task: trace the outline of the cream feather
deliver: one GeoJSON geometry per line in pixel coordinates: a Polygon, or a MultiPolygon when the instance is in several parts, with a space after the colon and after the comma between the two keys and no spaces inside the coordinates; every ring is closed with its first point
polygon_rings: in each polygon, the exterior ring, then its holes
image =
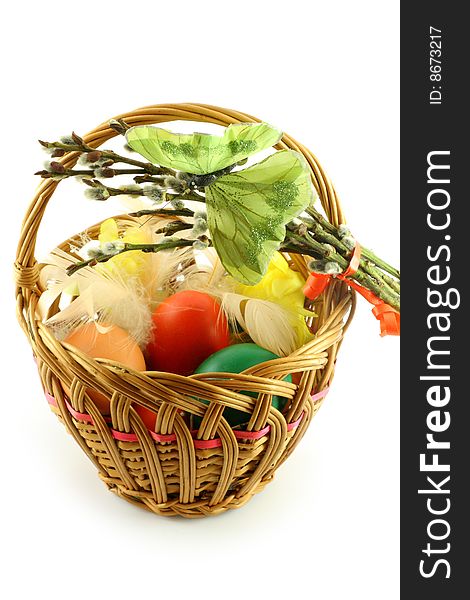
{"type": "Polygon", "coordinates": [[[53,328],[55,335],[62,340],[74,328],[87,321],[94,321],[98,324],[107,323],[116,325],[127,331],[142,348],[149,340],[151,328],[151,311],[149,299],[145,289],[136,277],[124,279],[116,272],[90,268],[85,268],[79,277],[65,277],[63,281],[56,284],[49,290],[53,296],[66,291],[72,284],[76,286],[69,305],[65,307],[53,316],[46,319],[45,324],[53,328]]]}
{"type": "MultiPolygon", "coordinates": [[[[143,260],[143,266],[136,275],[130,275],[117,264],[107,263],[91,267],[84,267],[69,277],[66,272],[67,267],[77,261],[77,251],[74,247],[75,257],[57,247],[48,257],[41,271],[40,284],[43,290],[37,309],[40,317],[47,325],[53,328],[56,336],[61,340],[74,328],[84,322],[92,320],[98,323],[111,323],[121,327],[130,333],[141,347],[146,346],[151,334],[151,314],[156,305],[167,297],[173,291],[171,282],[176,279],[187,256],[188,248],[180,249],[170,252],[139,254],[139,259],[143,260]],[[51,317],[58,304],[61,310],[51,317]]],[[[156,227],[144,222],[142,228],[149,243],[156,243],[163,236],[154,233],[156,227]]]]}
{"type": "Polygon", "coordinates": [[[188,262],[182,270],[179,277],[178,291],[187,289],[202,290],[200,291],[208,290],[227,289],[228,281],[223,281],[226,275],[226,272],[214,248],[210,247],[204,250],[193,250],[193,256],[194,260],[188,262]]]}
{"type": "Polygon", "coordinates": [[[280,356],[288,355],[297,349],[297,342],[291,314],[278,304],[270,301],[252,298],[235,293],[223,292],[219,294],[221,306],[229,320],[236,320],[256,344],[280,356]]]}

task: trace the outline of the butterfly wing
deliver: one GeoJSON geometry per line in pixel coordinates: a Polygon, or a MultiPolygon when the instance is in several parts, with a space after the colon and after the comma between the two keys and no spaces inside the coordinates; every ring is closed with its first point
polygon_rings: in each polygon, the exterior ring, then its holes
{"type": "Polygon", "coordinates": [[[282,135],[280,131],[265,123],[244,123],[230,125],[225,131],[222,137],[203,133],[181,134],[174,133],[164,129],[151,126],[138,126],[130,128],[126,133],[127,142],[131,148],[143,156],[152,163],[195,174],[208,174],[236,163],[255,153],[275,145],[282,135]]]}
{"type": "Polygon", "coordinates": [[[303,156],[296,152],[287,150],[277,152],[260,163],[238,172],[223,176],[206,188],[206,197],[208,224],[213,244],[225,268],[231,276],[243,284],[254,285],[262,278],[274,253],[278,249],[285,236],[285,225],[303,211],[315,197],[308,166],[303,156]]]}
{"type": "Polygon", "coordinates": [[[223,138],[223,145],[221,149],[219,158],[221,165],[211,169],[210,173],[241,161],[256,153],[271,147],[278,143],[282,136],[282,132],[266,123],[242,123],[238,124],[233,124],[226,128],[223,138]]]}

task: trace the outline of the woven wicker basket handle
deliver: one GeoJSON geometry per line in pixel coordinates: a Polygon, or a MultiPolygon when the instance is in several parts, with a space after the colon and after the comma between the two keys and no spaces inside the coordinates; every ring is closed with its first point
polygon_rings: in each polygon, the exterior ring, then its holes
{"type": "MultiPolygon", "coordinates": [[[[35,289],[39,275],[39,266],[35,257],[35,249],[37,234],[48,202],[59,183],[47,178],[41,182],[24,218],[14,266],[17,289],[18,308],[22,309],[23,303],[22,298],[35,289]]],[[[260,122],[258,118],[236,111],[203,104],[167,104],[145,107],[117,116],[131,125],[144,125],[179,120],[186,120],[212,123],[225,126],[233,123],[246,122],[260,122]]],[[[312,170],[312,179],[329,220],[336,225],[343,222],[343,215],[334,188],[315,157],[309,150],[289,136],[285,134],[276,148],[281,149],[289,148],[303,153],[312,170]]],[[[85,143],[93,147],[98,147],[118,134],[105,122],[84,136],[85,143]]],[[[78,152],[66,154],[60,162],[67,168],[72,168],[78,160],[78,152]]]]}

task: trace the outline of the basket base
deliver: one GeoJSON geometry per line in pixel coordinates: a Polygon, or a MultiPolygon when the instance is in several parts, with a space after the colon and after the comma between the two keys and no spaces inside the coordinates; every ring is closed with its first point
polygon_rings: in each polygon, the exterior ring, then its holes
{"type": "Polygon", "coordinates": [[[176,499],[160,504],[138,492],[127,489],[120,485],[116,485],[113,481],[99,473],[100,477],[110,491],[134,505],[158,515],[167,517],[178,516],[191,519],[217,515],[227,511],[227,510],[239,508],[246,504],[253,496],[263,490],[266,485],[275,477],[272,473],[266,480],[262,480],[252,492],[241,497],[237,498],[235,494],[229,495],[220,503],[211,506],[208,499],[201,499],[198,501],[190,503],[183,503],[176,499]]]}
{"type": "Polygon", "coordinates": [[[44,386],[53,390],[54,395],[46,391],[46,397],[51,409],[78,443],[98,470],[98,475],[109,489],[132,504],[158,515],[198,518],[219,514],[228,510],[242,507],[272,479],[275,471],[287,458],[302,438],[313,416],[319,408],[326,393],[326,389],[307,398],[300,417],[286,425],[281,419],[250,437],[246,431],[239,439],[234,432],[228,441],[218,437],[201,444],[188,431],[182,441],[174,434],[153,436],[151,431],[139,426],[139,421],[134,422],[132,431],[122,431],[119,424],[104,416],[88,401],[83,408],[75,397],[75,408],[72,400],[65,396],[59,382],[42,376],[44,386]]]}

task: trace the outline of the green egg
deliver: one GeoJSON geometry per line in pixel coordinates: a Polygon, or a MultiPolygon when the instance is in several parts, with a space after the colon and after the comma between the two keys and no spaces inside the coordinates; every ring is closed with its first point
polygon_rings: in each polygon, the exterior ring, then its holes
{"type": "MultiPolygon", "coordinates": [[[[251,367],[264,362],[278,358],[279,356],[253,343],[243,343],[228,346],[210,356],[196,369],[195,373],[224,372],[239,373],[251,367]]],[[[246,423],[249,419],[249,414],[232,408],[225,408],[224,412],[224,416],[232,427],[246,423]]],[[[276,396],[272,396],[272,404],[277,410],[282,411],[286,403],[286,398],[276,396]]],[[[201,418],[193,416],[193,425],[198,428],[201,422],[201,418]]],[[[257,392],[241,392],[252,397],[257,397],[257,392]]],[[[284,381],[292,382],[291,374],[284,377],[284,381]]]]}

